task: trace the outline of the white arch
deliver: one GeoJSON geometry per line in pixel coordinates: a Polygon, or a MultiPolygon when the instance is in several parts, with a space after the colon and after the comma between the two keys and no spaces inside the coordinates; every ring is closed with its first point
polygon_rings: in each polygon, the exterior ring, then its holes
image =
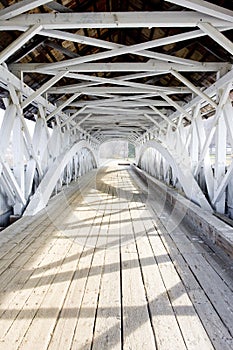
{"type": "Polygon", "coordinates": [[[182,186],[187,197],[191,200],[196,203],[205,210],[212,211],[212,209],[196,181],[191,171],[191,167],[187,163],[187,159],[182,155],[178,154],[175,150],[170,148],[164,142],[160,141],[151,140],[143,144],[139,152],[139,156],[137,162],[139,165],[142,156],[149,147],[153,148],[157,150],[166,160],[172,168],[181,185],[182,186]]]}
{"type": "Polygon", "coordinates": [[[79,151],[83,148],[87,148],[91,153],[96,163],[96,167],[98,164],[95,154],[95,152],[87,141],[82,140],[74,144],[70,149],[66,150],[61,154],[55,160],[46,173],[35,193],[32,197],[24,213],[24,216],[32,216],[38,212],[46,206],[51,195],[59,179],[61,173],[65,167],[78,151],[79,151]]]}

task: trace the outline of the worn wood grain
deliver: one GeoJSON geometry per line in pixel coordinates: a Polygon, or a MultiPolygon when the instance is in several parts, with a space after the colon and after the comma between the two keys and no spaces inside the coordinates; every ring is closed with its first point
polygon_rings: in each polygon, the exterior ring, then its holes
{"type": "Polygon", "coordinates": [[[233,348],[232,337],[232,281],[229,274],[230,268],[229,262],[214,253],[211,248],[193,238],[192,234],[174,222],[175,231],[170,232],[165,229],[164,220],[168,220],[169,213],[164,212],[158,217],[154,198],[147,196],[146,188],[139,184],[128,168],[115,164],[101,169],[94,175],[87,176],[85,181],[71,184],[64,192],[51,200],[48,207],[32,219],[28,218],[19,221],[19,226],[13,225],[6,233],[6,237],[0,236],[0,350],[24,350],[28,349],[49,350],[105,350],[153,349],[164,350],[177,349],[197,350],[202,349],[229,350],[233,348]]]}

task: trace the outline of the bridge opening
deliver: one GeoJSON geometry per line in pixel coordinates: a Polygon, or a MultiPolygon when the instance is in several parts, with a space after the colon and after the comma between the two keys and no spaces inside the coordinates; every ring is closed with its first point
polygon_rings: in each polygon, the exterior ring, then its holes
{"type": "Polygon", "coordinates": [[[104,143],[100,145],[99,153],[100,161],[103,162],[106,160],[122,160],[134,162],[135,160],[135,147],[133,144],[126,140],[113,140],[105,142],[104,143]]]}

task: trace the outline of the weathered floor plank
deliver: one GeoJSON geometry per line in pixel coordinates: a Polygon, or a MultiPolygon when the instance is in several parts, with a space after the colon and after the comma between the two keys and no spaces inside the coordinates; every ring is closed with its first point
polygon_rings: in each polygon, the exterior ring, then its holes
{"type": "Polygon", "coordinates": [[[185,228],[174,224],[174,229],[171,233],[166,230],[164,223],[169,214],[165,213],[159,219],[154,197],[147,198],[146,189],[142,188],[129,168],[112,164],[89,175],[83,180],[72,185],[50,201],[49,207],[33,218],[26,218],[10,227],[0,235],[0,350],[72,350],[135,350],[139,349],[180,350],[184,349],[193,350],[205,349],[226,350],[233,349],[232,327],[233,321],[232,298],[232,281],[229,276],[230,266],[219,257],[204,243],[192,238],[185,228]]]}

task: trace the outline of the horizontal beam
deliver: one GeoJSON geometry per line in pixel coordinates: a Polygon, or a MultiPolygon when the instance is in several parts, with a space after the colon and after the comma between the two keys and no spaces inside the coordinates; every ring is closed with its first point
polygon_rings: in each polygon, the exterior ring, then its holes
{"type": "Polygon", "coordinates": [[[30,26],[36,23],[41,24],[46,29],[66,29],[89,28],[127,28],[160,27],[196,27],[197,23],[202,22],[208,22],[220,27],[232,25],[232,23],[207,15],[203,15],[194,11],[190,11],[182,12],[169,11],[163,12],[158,11],[154,12],[117,12],[115,13],[105,12],[92,13],[94,12],[80,13],[60,13],[38,14],[30,14],[17,16],[17,17],[7,21],[0,21],[0,26],[5,26],[5,29],[11,25],[18,26],[30,26]]]}
{"type": "MultiPolygon", "coordinates": [[[[63,62],[46,65],[41,66],[42,69],[63,68],[67,69],[67,65],[72,66],[76,64],[79,64],[121,55],[128,53],[134,53],[142,56],[151,58],[151,59],[167,61],[179,63],[185,65],[193,65],[197,66],[201,64],[195,61],[167,55],[149,51],[145,50],[148,49],[166,45],[173,43],[196,38],[206,34],[201,30],[195,30],[190,32],[173,35],[163,38],[151,40],[146,42],[128,46],[121,45],[109,42],[108,43],[108,49],[112,49],[107,51],[89,55],[75,59],[70,60],[66,60],[65,63],[63,62]]],[[[66,37],[66,33],[63,32],[63,40],[73,40],[76,42],[80,42],[81,37],[69,33],[69,37],[66,37]]],[[[94,39],[100,47],[106,48],[106,43],[97,39],[94,39]]],[[[51,31],[47,31],[48,36],[57,32],[61,39],[60,31],[51,31]]],[[[81,42],[88,44],[89,38],[82,37],[81,42]]],[[[93,38],[90,43],[93,44],[93,38]]],[[[222,30],[226,30],[226,28],[222,28],[222,30]]]]}
{"type": "Polygon", "coordinates": [[[110,129],[108,130],[100,130],[100,133],[103,135],[113,136],[122,135],[128,134],[131,130],[117,130],[117,131],[114,129],[110,129]]]}
{"type": "MultiPolygon", "coordinates": [[[[130,124],[126,124],[128,123],[117,125],[113,121],[107,125],[100,123],[94,123],[84,122],[84,125],[87,130],[90,128],[93,130],[94,129],[99,128],[102,130],[108,130],[111,128],[115,130],[120,129],[126,130],[127,129],[131,131],[137,131],[138,129],[142,129],[144,130],[149,127],[152,126],[150,122],[148,124],[148,120],[147,122],[135,123],[134,127],[130,124]]],[[[87,117],[89,116],[88,114],[87,117]]],[[[82,123],[82,120],[81,121],[82,123]]]]}
{"type": "MultiPolygon", "coordinates": [[[[75,105],[77,107],[81,107],[85,105],[87,106],[104,105],[104,104],[127,101],[132,101],[137,100],[137,102],[145,102],[146,100],[147,99],[147,101],[153,101],[155,100],[149,100],[148,98],[150,98],[155,96],[158,94],[141,94],[143,95],[125,96],[120,96],[113,98],[114,97],[110,95],[110,97],[109,98],[91,101],[83,101],[77,102],[77,104],[73,103],[69,105],[71,106],[75,105]]],[[[157,103],[161,101],[157,101],[156,99],[157,103]]]]}
{"type": "MultiPolygon", "coordinates": [[[[59,87],[54,87],[48,90],[48,93],[53,94],[69,94],[73,92],[79,92],[85,95],[116,94],[140,94],[144,93],[146,94],[151,93],[151,89],[147,89],[146,83],[144,88],[139,88],[115,87],[83,87],[83,88],[79,86],[75,87],[75,85],[59,87]]],[[[159,90],[161,88],[156,86],[154,87],[159,89],[155,92],[157,93],[157,91],[163,91],[167,94],[171,93],[172,94],[186,94],[191,93],[189,88],[183,87],[185,88],[170,87],[166,89],[166,88],[159,90]]]]}
{"type": "MultiPolygon", "coordinates": [[[[67,74],[67,77],[80,80],[95,82],[103,84],[109,84],[127,86],[129,91],[132,88],[137,88],[153,92],[169,91],[170,89],[171,88],[158,87],[151,84],[146,84],[133,82],[129,81],[125,81],[123,77],[121,78],[106,78],[90,75],[81,74],[77,73],[78,74],[75,73],[71,74],[67,74]]],[[[64,89],[63,92],[64,94],[64,89]]]]}
{"type": "Polygon", "coordinates": [[[40,71],[43,69],[44,73],[54,70],[61,69],[70,70],[70,67],[74,65],[83,63],[96,61],[102,59],[107,59],[111,57],[114,57],[122,55],[126,53],[136,54],[137,55],[147,57],[153,59],[157,61],[173,62],[179,64],[189,65],[193,66],[197,66],[201,64],[200,62],[189,59],[179,57],[166,54],[160,53],[144,50],[139,51],[137,47],[141,44],[135,44],[137,45],[132,45],[125,48],[125,47],[113,50],[106,50],[108,51],[88,55],[63,61],[53,63],[43,64],[43,68],[39,67],[40,71]]]}
{"type": "MultiPolygon", "coordinates": [[[[94,125],[95,128],[99,128],[100,130],[107,131],[111,130],[112,131],[137,131],[138,129],[145,130],[146,128],[146,126],[144,125],[139,124],[139,123],[133,127],[129,125],[116,125],[113,123],[109,123],[107,126],[107,127],[102,124],[98,124],[94,125]],[[104,126],[104,130],[103,128],[104,126]]],[[[87,128],[89,127],[89,129],[91,125],[88,125],[87,128]]],[[[151,125],[151,123],[148,124],[151,125]]],[[[85,124],[86,126],[86,123],[85,124]]]]}
{"type": "MultiPolygon", "coordinates": [[[[135,123],[144,121],[144,118],[142,114],[140,117],[140,115],[135,118],[136,117],[132,114],[127,115],[121,114],[117,114],[109,114],[108,117],[109,118],[108,121],[113,122],[117,120],[123,123],[128,122],[132,124],[133,120],[135,123]]],[[[103,114],[95,114],[97,115],[93,115],[88,119],[88,123],[91,122],[95,123],[102,122],[106,124],[106,116],[103,114]]],[[[83,118],[83,114],[82,116],[79,116],[79,118],[83,118]]]]}
{"type": "Polygon", "coordinates": [[[147,99],[139,101],[131,101],[133,102],[125,101],[121,101],[117,98],[115,102],[114,99],[109,99],[107,100],[91,101],[85,102],[71,103],[70,106],[75,107],[81,107],[85,106],[89,107],[102,106],[109,106],[113,107],[114,106],[130,108],[141,107],[151,105],[155,106],[166,107],[170,105],[166,102],[162,100],[147,100],[147,99]]]}
{"type": "Polygon", "coordinates": [[[93,108],[89,108],[85,111],[88,113],[97,114],[122,114],[126,116],[129,115],[135,115],[147,113],[151,114],[155,114],[154,113],[151,109],[141,108],[136,109],[128,108],[109,107],[99,106],[94,106],[93,108]]]}
{"type": "MultiPolygon", "coordinates": [[[[149,61],[146,63],[137,63],[131,62],[123,63],[87,63],[69,66],[69,70],[72,72],[156,72],[166,72],[170,70],[174,70],[182,72],[212,72],[220,70],[227,65],[227,63],[219,62],[209,63],[211,62],[201,63],[200,65],[194,66],[163,62],[149,61]]],[[[43,65],[47,66],[47,64],[35,63],[17,63],[8,65],[11,71],[32,72],[43,71],[43,65]]]]}

